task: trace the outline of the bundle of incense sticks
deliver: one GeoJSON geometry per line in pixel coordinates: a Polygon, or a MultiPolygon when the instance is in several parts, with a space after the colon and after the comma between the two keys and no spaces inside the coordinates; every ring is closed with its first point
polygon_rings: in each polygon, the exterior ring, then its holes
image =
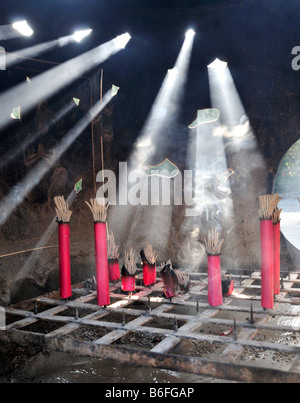
{"type": "Polygon", "coordinates": [[[128,247],[130,248],[126,251],[125,250],[124,259],[124,265],[129,275],[134,275],[136,274],[137,264],[137,257],[136,253],[132,247],[128,247]]]}
{"type": "Polygon", "coordinates": [[[93,215],[94,221],[95,252],[96,273],[97,287],[97,301],[99,306],[105,306],[109,305],[110,301],[109,276],[108,262],[107,247],[107,226],[106,222],[107,216],[107,211],[108,207],[101,203],[95,198],[90,200],[90,203],[85,202],[90,209],[93,215]]]}
{"type": "Polygon", "coordinates": [[[222,305],[223,301],[222,292],[221,269],[220,260],[221,250],[224,240],[225,239],[220,239],[219,232],[215,229],[211,229],[208,233],[208,238],[209,239],[205,240],[207,255],[208,286],[208,301],[211,306],[217,306],[222,305]]]}
{"type": "Polygon", "coordinates": [[[90,203],[86,202],[88,201],[85,202],[88,206],[92,212],[94,220],[94,222],[106,222],[107,218],[107,214],[108,206],[106,206],[102,204],[99,203],[95,197],[94,199],[90,199],[90,203]]]}
{"type": "Polygon", "coordinates": [[[107,247],[108,255],[108,259],[119,259],[119,247],[115,242],[113,233],[111,233],[108,242],[107,247]]]}
{"type": "Polygon", "coordinates": [[[72,211],[69,210],[69,206],[67,202],[65,200],[63,196],[57,196],[53,198],[56,205],[55,209],[57,217],[57,221],[61,223],[68,223],[70,222],[70,218],[72,214],[72,211]]]}
{"type": "Polygon", "coordinates": [[[274,211],[277,207],[280,200],[282,200],[278,194],[269,194],[265,195],[260,195],[259,198],[260,207],[259,212],[259,218],[262,219],[273,219],[273,215],[274,211]]]}
{"type": "Polygon", "coordinates": [[[72,213],[69,209],[68,203],[65,200],[63,196],[56,196],[54,199],[56,206],[55,210],[56,210],[58,225],[59,251],[59,272],[60,294],[63,299],[69,298],[72,294],[71,277],[70,254],[70,218],[72,213]]]}
{"type": "Polygon", "coordinates": [[[273,224],[275,224],[279,222],[280,222],[280,217],[282,210],[283,209],[279,209],[277,206],[274,211],[272,216],[273,224]]]}
{"type": "Polygon", "coordinates": [[[120,275],[119,256],[119,247],[115,242],[113,233],[111,233],[107,243],[108,264],[109,277],[109,281],[116,281],[120,279],[120,275]]]}
{"type": "Polygon", "coordinates": [[[274,295],[276,295],[280,294],[280,216],[282,209],[279,210],[277,206],[273,213],[273,247],[273,258],[274,280],[274,295]]]}
{"type": "Polygon", "coordinates": [[[268,194],[259,196],[260,210],[259,208],[260,227],[261,249],[261,304],[264,309],[272,309],[274,305],[274,295],[279,293],[280,269],[280,235],[279,222],[281,210],[278,209],[278,204],[281,199],[278,194],[268,194]]]}
{"type": "Polygon", "coordinates": [[[148,241],[147,244],[147,245],[145,249],[144,248],[144,253],[147,260],[150,264],[154,265],[156,261],[157,257],[154,252],[153,249],[152,245],[149,245],[148,241]]]}
{"type": "Polygon", "coordinates": [[[156,261],[157,257],[156,257],[152,247],[147,241],[147,245],[145,249],[140,252],[141,258],[142,258],[143,270],[143,281],[145,286],[149,286],[156,283],[156,261]]]}
{"type": "Polygon", "coordinates": [[[208,237],[209,238],[205,239],[206,250],[207,254],[212,255],[218,255],[221,253],[221,249],[224,241],[224,239],[220,239],[219,233],[216,229],[212,229],[208,231],[208,237]]]}

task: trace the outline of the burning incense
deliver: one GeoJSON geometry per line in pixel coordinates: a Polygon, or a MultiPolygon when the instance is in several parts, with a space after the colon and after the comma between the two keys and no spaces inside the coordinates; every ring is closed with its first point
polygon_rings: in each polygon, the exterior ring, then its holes
{"type": "Polygon", "coordinates": [[[57,196],[53,198],[56,205],[55,209],[57,217],[57,221],[60,223],[68,223],[70,222],[70,218],[72,214],[72,211],[69,210],[69,206],[67,202],[65,200],[63,196],[57,196]]]}
{"type": "Polygon", "coordinates": [[[94,222],[106,222],[107,218],[107,214],[108,206],[103,205],[98,202],[96,198],[92,199],[90,199],[90,203],[86,202],[88,201],[85,202],[88,206],[93,214],[94,222]]]}
{"type": "Polygon", "coordinates": [[[161,273],[162,278],[164,285],[164,292],[166,297],[171,298],[176,295],[178,291],[188,292],[191,285],[188,274],[183,272],[179,269],[174,269],[170,259],[166,264],[162,263],[163,268],[160,273],[161,273]]]}
{"type": "Polygon", "coordinates": [[[268,194],[266,195],[260,195],[259,198],[260,209],[259,210],[259,218],[262,219],[272,219],[274,211],[277,207],[280,200],[282,200],[278,194],[268,194]]]}
{"type": "Polygon", "coordinates": [[[129,275],[134,275],[136,274],[137,266],[137,257],[136,253],[132,247],[128,247],[130,248],[126,251],[125,250],[124,261],[124,265],[129,275]]]}
{"type": "Polygon", "coordinates": [[[109,208],[102,204],[98,203],[97,199],[91,199],[89,203],[85,202],[88,206],[93,214],[94,224],[95,250],[96,275],[97,283],[97,301],[99,306],[105,306],[109,305],[110,301],[109,278],[108,260],[107,243],[107,233],[106,229],[107,209],[109,208]]]}
{"type": "Polygon", "coordinates": [[[108,242],[108,247],[107,245],[108,251],[108,259],[114,260],[115,259],[119,259],[119,247],[115,242],[113,233],[111,233],[108,242]]]}
{"type": "Polygon", "coordinates": [[[175,271],[172,266],[171,260],[169,260],[166,264],[162,263],[163,268],[160,273],[161,274],[164,285],[164,292],[167,298],[171,298],[174,297],[178,289],[178,278],[176,275],[175,271]]]}
{"type": "Polygon", "coordinates": [[[147,245],[145,249],[140,252],[141,258],[142,258],[143,270],[143,281],[145,286],[148,286],[156,283],[156,259],[157,257],[154,252],[153,249],[152,245],[150,245],[147,241],[147,245]]]}
{"type": "Polygon", "coordinates": [[[261,249],[261,306],[266,309],[272,309],[274,304],[274,236],[273,234],[274,230],[273,226],[274,212],[280,199],[278,195],[272,194],[267,194],[265,195],[260,195],[259,198],[260,210],[259,208],[260,227],[261,249]]]}
{"type": "Polygon", "coordinates": [[[282,200],[277,194],[277,204],[274,210],[272,218],[273,224],[273,253],[274,275],[274,295],[276,295],[280,294],[280,216],[282,211],[283,210],[278,208],[278,204],[280,200],[282,200]]]}
{"type": "Polygon", "coordinates": [[[278,209],[278,207],[276,207],[274,211],[272,216],[273,224],[275,224],[279,222],[280,222],[280,219],[282,218],[280,218],[282,210],[283,209],[278,209]]]}
{"type": "Polygon", "coordinates": [[[68,203],[65,200],[63,196],[58,196],[53,199],[56,205],[55,209],[57,216],[58,227],[59,249],[59,272],[60,294],[61,298],[65,299],[69,298],[72,294],[71,279],[70,256],[70,218],[72,213],[69,209],[68,203]]]}
{"type": "Polygon", "coordinates": [[[276,210],[274,211],[273,218],[273,262],[274,268],[273,266],[274,276],[274,295],[276,295],[280,294],[280,214],[281,210],[276,210]]]}
{"type": "Polygon", "coordinates": [[[205,241],[207,256],[208,282],[208,301],[211,306],[217,306],[222,305],[223,301],[222,288],[221,269],[220,260],[221,250],[224,240],[225,239],[220,239],[219,232],[215,229],[211,229],[208,233],[208,237],[205,241]]]}
{"type": "Polygon", "coordinates": [[[268,309],[273,308],[274,302],[274,294],[279,294],[280,290],[280,229],[279,224],[281,211],[278,207],[278,203],[283,199],[277,194],[268,194],[264,195],[259,195],[259,201],[260,207],[259,211],[260,225],[261,249],[261,304],[263,308],[268,309]]]}
{"type": "Polygon", "coordinates": [[[212,255],[219,255],[221,254],[221,250],[224,240],[225,239],[220,239],[218,231],[216,229],[212,229],[208,231],[208,237],[209,238],[205,239],[206,250],[207,254],[212,255]]]}
{"type": "Polygon", "coordinates": [[[109,277],[109,281],[116,281],[120,279],[120,275],[119,256],[119,247],[115,242],[113,233],[111,233],[108,242],[108,263],[109,277]]]}
{"type": "Polygon", "coordinates": [[[151,246],[147,241],[147,245],[145,249],[144,248],[144,253],[145,257],[150,264],[153,265],[156,263],[157,256],[155,254],[153,250],[152,244],[151,246]]]}
{"type": "Polygon", "coordinates": [[[129,248],[126,252],[125,250],[124,260],[124,264],[122,268],[122,290],[130,292],[130,294],[135,290],[136,284],[135,278],[137,266],[137,257],[135,251],[130,246],[129,248]]]}

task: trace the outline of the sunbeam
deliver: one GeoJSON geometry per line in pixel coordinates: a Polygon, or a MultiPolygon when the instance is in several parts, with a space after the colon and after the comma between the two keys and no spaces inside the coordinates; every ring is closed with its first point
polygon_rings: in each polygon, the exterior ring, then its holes
{"type": "Polygon", "coordinates": [[[30,87],[27,86],[27,83],[23,83],[1,94],[0,99],[1,116],[0,119],[0,129],[2,129],[10,123],[10,117],[11,111],[17,104],[21,107],[23,115],[27,113],[41,101],[52,96],[88,71],[99,65],[112,56],[122,50],[130,38],[128,34],[124,34],[81,55],[49,70],[32,79],[30,87]]]}
{"type": "Polygon", "coordinates": [[[0,215],[0,224],[4,224],[16,207],[24,200],[26,193],[31,191],[34,187],[38,185],[40,181],[43,177],[69,147],[91,122],[105,107],[110,101],[114,95],[111,90],[106,93],[102,100],[97,103],[61,141],[56,147],[52,149],[47,160],[41,160],[25,177],[17,186],[12,189],[8,195],[1,200],[0,215]]]}
{"type": "Polygon", "coordinates": [[[119,200],[125,201],[127,205],[113,207],[110,217],[110,225],[119,232],[128,233],[125,245],[131,245],[138,236],[140,245],[145,245],[148,240],[153,245],[160,255],[164,255],[168,243],[173,213],[173,200],[170,200],[169,205],[162,205],[163,192],[167,191],[166,187],[173,187],[173,179],[168,179],[163,189],[159,186],[152,186],[155,180],[160,182],[162,178],[151,178],[145,174],[148,164],[152,164],[159,159],[163,160],[168,155],[168,145],[165,136],[165,132],[172,130],[176,125],[187,77],[194,40],[195,32],[189,31],[186,36],[174,66],[167,73],[140,135],[137,140],[135,148],[128,161],[128,176],[125,180],[129,183],[138,179],[138,183],[133,186],[129,195],[125,194],[119,188],[119,200]],[[137,206],[129,200],[131,194],[135,200],[138,193],[140,199],[137,206]],[[155,200],[154,205],[151,201],[155,200]]]}

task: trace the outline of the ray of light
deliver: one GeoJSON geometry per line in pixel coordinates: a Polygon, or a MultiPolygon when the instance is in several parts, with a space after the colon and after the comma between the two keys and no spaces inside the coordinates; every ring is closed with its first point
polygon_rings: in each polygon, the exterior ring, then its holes
{"type": "Polygon", "coordinates": [[[4,224],[15,209],[24,199],[27,192],[30,192],[34,187],[38,185],[40,181],[43,177],[75,140],[105,107],[109,103],[113,96],[112,91],[108,91],[105,95],[102,100],[97,103],[78,123],[61,141],[60,144],[52,149],[47,160],[41,160],[25,177],[21,182],[10,191],[8,195],[3,198],[0,202],[0,224],[4,224]]]}
{"type": "MultiPolygon", "coordinates": [[[[177,118],[183,96],[194,40],[194,34],[188,34],[185,39],[174,66],[167,73],[136,144],[135,148],[128,161],[128,177],[138,169],[140,170],[140,181],[137,185],[140,189],[139,194],[141,199],[138,205],[131,206],[126,194],[119,194],[119,200],[122,200],[122,206],[115,206],[110,212],[110,225],[120,234],[127,234],[124,245],[138,244],[145,247],[147,241],[151,243],[161,257],[165,258],[164,254],[168,245],[173,211],[172,199],[168,205],[162,205],[162,194],[157,186],[151,186],[151,180],[163,180],[157,177],[149,179],[145,173],[147,164],[153,164],[161,154],[162,160],[167,157],[168,149],[165,133],[177,124],[177,118]],[[155,201],[153,206],[150,198],[155,201]],[[144,202],[151,205],[143,206],[144,202]],[[139,237],[139,243],[136,242],[139,237]]],[[[168,184],[165,183],[164,189],[170,185],[172,189],[174,179],[168,179],[168,184]]]]}
{"type": "Polygon", "coordinates": [[[8,90],[0,95],[0,107],[1,111],[0,122],[0,131],[10,123],[10,114],[12,109],[17,105],[21,107],[23,115],[27,113],[40,102],[52,96],[81,76],[120,51],[124,47],[125,39],[128,41],[128,34],[124,34],[113,39],[79,56],[49,70],[32,79],[29,87],[27,83],[22,83],[8,90]]]}

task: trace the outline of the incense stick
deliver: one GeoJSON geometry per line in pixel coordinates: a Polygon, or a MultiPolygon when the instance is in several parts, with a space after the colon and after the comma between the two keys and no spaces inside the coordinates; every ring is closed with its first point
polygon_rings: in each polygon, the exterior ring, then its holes
{"type": "Polygon", "coordinates": [[[278,224],[276,223],[280,222],[280,217],[282,210],[281,208],[279,211],[278,207],[276,207],[273,213],[272,220],[273,218],[273,224],[278,224]]]}
{"type": "Polygon", "coordinates": [[[259,210],[259,218],[262,219],[273,219],[273,215],[275,210],[278,208],[278,203],[283,199],[277,194],[269,194],[265,195],[260,195],[259,198],[260,209],[259,210]]]}
{"type": "Polygon", "coordinates": [[[107,218],[107,214],[108,206],[103,205],[99,204],[96,198],[92,199],[90,199],[90,203],[86,202],[88,201],[85,202],[88,206],[93,214],[94,222],[106,222],[107,218]]]}
{"type": "Polygon", "coordinates": [[[63,196],[57,196],[53,198],[56,205],[55,209],[57,216],[57,221],[61,223],[68,223],[70,222],[70,218],[72,214],[72,211],[69,210],[69,206],[67,202],[65,200],[63,196]]]}
{"type": "Polygon", "coordinates": [[[212,229],[208,231],[208,237],[209,238],[205,239],[206,250],[207,254],[213,255],[217,255],[221,253],[221,250],[224,240],[219,238],[219,234],[217,230],[216,229],[212,229]]]}
{"type": "Polygon", "coordinates": [[[144,248],[144,253],[147,260],[151,265],[155,264],[157,257],[154,252],[153,249],[152,245],[149,245],[148,241],[147,244],[147,245],[145,249],[144,248]]]}
{"type": "Polygon", "coordinates": [[[118,249],[119,251],[119,246],[116,245],[115,242],[113,233],[111,233],[108,242],[107,247],[108,255],[108,259],[119,259],[119,254],[118,249]]]}
{"type": "Polygon", "coordinates": [[[126,251],[125,250],[124,261],[124,265],[127,271],[130,275],[134,275],[136,273],[137,265],[137,258],[136,253],[132,247],[128,247],[130,248],[126,251]]]}

